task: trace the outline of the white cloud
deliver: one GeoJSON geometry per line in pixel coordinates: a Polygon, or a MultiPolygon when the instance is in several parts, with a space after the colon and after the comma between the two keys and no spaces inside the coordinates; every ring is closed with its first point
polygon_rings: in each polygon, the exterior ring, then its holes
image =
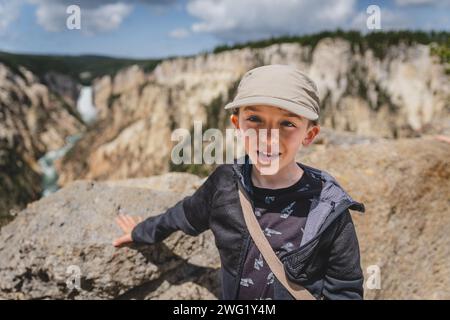
{"type": "Polygon", "coordinates": [[[179,28],[172,30],[169,34],[170,37],[179,39],[188,37],[190,34],[190,33],[187,29],[183,28],[179,28]]]}
{"type": "MultiPolygon", "coordinates": [[[[412,8],[412,10],[398,7],[385,8],[381,7],[380,17],[381,23],[381,30],[377,31],[400,30],[422,30],[426,31],[435,30],[450,30],[449,16],[444,12],[446,11],[439,8],[430,8],[427,10],[423,10],[419,8],[412,8]]],[[[351,24],[352,28],[365,32],[369,32],[366,25],[366,21],[368,16],[365,11],[361,11],[353,20],[351,24]]],[[[441,2],[439,6],[444,5],[441,2]]]]}
{"type": "Polygon", "coordinates": [[[20,8],[22,4],[22,1],[16,1],[0,0],[0,35],[3,35],[7,30],[11,23],[15,21],[18,17],[20,12],[20,8]]]}
{"type": "MultiPolygon", "coordinates": [[[[338,0],[334,1],[322,0],[285,0],[281,1],[273,0],[188,0],[187,7],[187,12],[199,20],[191,25],[192,32],[213,34],[221,40],[229,42],[239,42],[267,38],[271,36],[307,34],[327,30],[333,30],[340,28],[345,30],[352,29],[368,32],[366,22],[368,17],[365,8],[358,8],[355,0],[338,0]]],[[[448,19],[443,17],[445,10],[450,4],[450,0],[395,0],[395,6],[381,6],[381,30],[404,29],[422,29],[449,30],[448,19]],[[426,5],[426,10],[420,10],[426,5]]]]}
{"type": "Polygon", "coordinates": [[[450,4],[450,0],[395,0],[395,4],[399,6],[425,6],[438,5],[436,6],[448,5],[450,4]]]}
{"type": "MultiPolygon", "coordinates": [[[[381,30],[377,31],[397,30],[404,29],[411,27],[411,22],[409,18],[406,14],[401,11],[397,10],[392,10],[381,8],[380,9],[381,30]]],[[[364,11],[360,11],[354,18],[351,23],[352,30],[353,29],[359,30],[363,32],[369,32],[366,22],[369,15],[364,11]]]]}
{"type": "Polygon", "coordinates": [[[192,32],[209,32],[224,40],[240,41],[266,37],[274,35],[308,33],[315,32],[326,29],[332,30],[338,27],[347,28],[356,14],[356,2],[352,0],[339,0],[335,1],[321,0],[286,0],[282,1],[266,0],[190,0],[187,5],[187,12],[200,20],[191,26],[192,32]]]}
{"type": "Polygon", "coordinates": [[[113,30],[119,27],[124,19],[131,13],[133,7],[131,5],[118,2],[114,4],[107,4],[97,8],[83,12],[85,21],[87,25],[88,30],[92,30],[94,32],[104,32],[113,30]]]}
{"type": "MultiPolygon", "coordinates": [[[[110,31],[116,29],[131,12],[133,8],[132,5],[120,2],[114,3],[108,3],[108,1],[104,1],[102,5],[96,6],[91,1],[90,3],[81,1],[80,5],[81,13],[81,30],[85,33],[89,34],[93,33],[110,31]]],[[[68,16],[66,10],[71,1],[41,0],[35,0],[32,2],[38,5],[36,12],[37,21],[45,30],[54,32],[66,30],[66,20],[68,16]]]]}
{"type": "Polygon", "coordinates": [[[54,32],[66,30],[66,20],[68,16],[66,9],[69,5],[76,4],[80,6],[81,12],[81,30],[85,33],[91,34],[99,32],[105,32],[117,29],[130,14],[136,4],[142,4],[151,6],[156,11],[160,12],[165,7],[174,4],[176,0],[84,0],[29,0],[27,1],[37,6],[36,15],[38,24],[42,26],[45,30],[54,32]]]}

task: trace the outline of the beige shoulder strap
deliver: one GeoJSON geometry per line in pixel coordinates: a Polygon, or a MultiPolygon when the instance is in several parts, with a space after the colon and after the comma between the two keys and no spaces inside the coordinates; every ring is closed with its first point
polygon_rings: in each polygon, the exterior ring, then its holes
{"type": "Polygon", "coordinates": [[[239,192],[239,196],[245,221],[253,240],[273,273],[283,286],[298,300],[316,300],[316,298],[303,287],[300,285],[289,281],[285,273],[283,264],[279,259],[273,250],[269,242],[264,234],[254,213],[251,204],[240,189],[239,192]]]}

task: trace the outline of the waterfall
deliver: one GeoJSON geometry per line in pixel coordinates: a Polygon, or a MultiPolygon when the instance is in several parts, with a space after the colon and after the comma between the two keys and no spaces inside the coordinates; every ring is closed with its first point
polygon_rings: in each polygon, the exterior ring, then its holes
{"type": "MultiPolygon", "coordinates": [[[[67,136],[65,145],[60,149],[49,151],[42,157],[38,161],[42,171],[42,180],[41,180],[43,192],[43,197],[57,191],[59,187],[57,183],[58,179],[58,175],[55,167],[54,166],[54,161],[62,157],[73,147],[77,140],[81,138],[81,134],[76,134],[68,137],[67,136]]],[[[81,89],[77,102],[77,109],[85,123],[92,123],[96,117],[96,111],[92,97],[92,89],[90,86],[86,86],[81,89]]]]}
{"type": "Polygon", "coordinates": [[[93,103],[92,92],[92,88],[89,86],[84,86],[81,90],[80,95],[77,102],[77,109],[81,115],[83,120],[87,123],[90,123],[95,120],[96,115],[96,111],[95,107],[93,103]]]}

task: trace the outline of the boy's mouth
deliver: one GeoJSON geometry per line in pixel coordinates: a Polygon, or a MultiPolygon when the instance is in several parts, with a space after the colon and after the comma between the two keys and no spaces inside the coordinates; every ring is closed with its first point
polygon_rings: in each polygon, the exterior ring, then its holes
{"type": "Polygon", "coordinates": [[[257,151],[257,155],[260,162],[260,163],[264,164],[267,163],[267,164],[278,159],[280,157],[281,153],[275,154],[264,152],[257,151]]]}

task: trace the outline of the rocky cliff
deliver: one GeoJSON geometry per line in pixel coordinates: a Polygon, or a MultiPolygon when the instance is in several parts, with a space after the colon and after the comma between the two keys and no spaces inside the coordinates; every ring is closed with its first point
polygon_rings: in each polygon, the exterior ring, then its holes
{"type": "Polygon", "coordinates": [[[99,183],[79,181],[31,205],[25,210],[19,213],[15,220],[2,229],[0,235],[0,298],[17,299],[42,299],[49,298],[66,299],[128,299],[132,298],[165,299],[190,299],[213,298],[218,295],[218,255],[211,232],[207,232],[196,238],[190,237],[178,232],[159,245],[116,249],[112,245],[112,239],[121,234],[114,222],[114,216],[121,212],[147,217],[159,213],[199,186],[200,179],[189,174],[177,173],[146,179],[99,183]]]}
{"type": "Polygon", "coordinates": [[[418,44],[409,45],[401,44],[389,46],[383,56],[376,55],[373,50],[355,51],[350,42],[339,38],[323,38],[314,47],[291,43],[276,44],[262,48],[245,48],[161,61],[150,74],[136,66],[123,70],[113,77],[107,76],[94,81],[95,102],[100,114],[100,124],[85,136],[60,164],[60,183],[64,184],[80,177],[99,180],[108,179],[121,179],[164,172],[170,170],[171,131],[177,127],[191,129],[194,120],[202,121],[205,129],[209,127],[223,128],[228,126],[228,116],[222,109],[225,103],[234,97],[236,86],[244,72],[259,65],[276,63],[296,65],[307,72],[318,84],[322,106],[322,125],[333,129],[350,131],[365,136],[392,138],[416,136],[441,126],[450,127],[449,119],[450,83],[443,64],[430,51],[430,46],[418,44]]]}
{"type": "Polygon", "coordinates": [[[2,219],[7,216],[10,209],[22,209],[28,202],[38,199],[41,193],[40,170],[36,160],[47,151],[58,149],[64,145],[66,137],[82,130],[84,126],[74,106],[74,96],[76,89],[76,84],[71,83],[66,77],[48,73],[48,86],[41,82],[33,73],[21,66],[15,71],[0,62],[0,215],[2,219]]]}
{"type": "MultiPolygon", "coordinates": [[[[30,205],[18,215],[15,220],[0,230],[0,298],[39,299],[49,298],[96,299],[214,299],[218,297],[220,286],[218,271],[220,263],[212,234],[208,231],[195,238],[176,232],[160,244],[150,246],[114,248],[110,242],[121,233],[113,219],[119,212],[146,217],[158,214],[184,196],[193,192],[201,182],[199,178],[186,173],[172,173],[144,179],[100,182],[80,181],[70,184],[58,192],[30,205]]],[[[450,299],[450,245],[449,229],[450,219],[449,195],[450,191],[450,148],[448,144],[427,138],[414,138],[326,147],[309,153],[305,156],[299,154],[299,161],[324,169],[331,173],[352,196],[366,205],[366,214],[353,216],[358,234],[366,280],[370,278],[370,266],[379,266],[382,288],[369,290],[366,282],[366,299],[450,299]]]]}

